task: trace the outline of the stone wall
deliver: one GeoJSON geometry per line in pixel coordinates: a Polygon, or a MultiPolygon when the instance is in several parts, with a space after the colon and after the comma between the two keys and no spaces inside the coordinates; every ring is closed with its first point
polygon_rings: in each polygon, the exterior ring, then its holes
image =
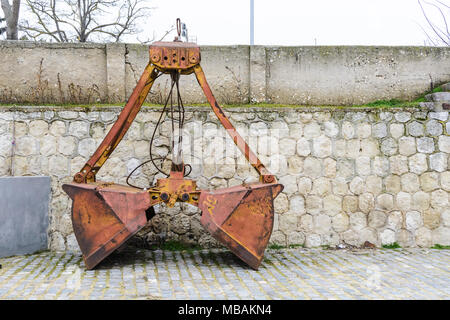
{"type": "MultiPolygon", "coordinates": [[[[201,46],[202,64],[207,78],[219,101],[226,104],[256,102],[263,102],[283,104],[327,105],[342,105],[361,104],[382,99],[388,100],[393,99],[411,100],[438,85],[450,81],[450,47],[444,47],[307,46],[303,47],[245,46],[201,46]]],[[[148,46],[133,44],[73,44],[41,43],[22,41],[0,41],[0,103],[64,103],[123,102],[127,99],[148,62],[148,46]]],[[[205,99],[193,75],[181,78],[184,103],[204,103],[205,99]]],[[[149,102],[162,103],[171,83],[167,75],[157,80],[148,98],[149,102]]]]}
{"type": "MultiPolygon", "coordinates": [[[[271,242],[281,244],[303,244],[307,247],[345,243],[359,246],[367,240],[379,246],[395,242],[406,247],[428,247],[435,244],[450,245],[450,210],[449,203],[450,181],[450,121],[448,112],[436,112],[415,108],[382,109],[304,108],[227,108],[226,113],[252,148],[277,176],[286,189],[275,200],[276,216],[271,242]]],[[[52,178],[52,191],[49,234],[51,250],[78,250],[71,224],[70,212],[71,202],[61,188],[62,183],[69,182],[93,152],[115,120],[121,108],[113,107],[82,109],[24,107],[0,109],[0,175],[48,175],[52,178]],[[15,143],[14,156],[11,152],[13,139],[15,143]]],[[[199,187],[211,189],[236,185],[257,178],[256,174],[240,154],[209,108],[187,107],[184,145],[185,161],[194,167],[190,177],[197,180],[199,187]]],[[[98,180],[124,183],[129,172],[148,158],[149,141],[159,114],[159,108],[145,107],[138,115],[124,139],[98,174],[98,180]]],[[[139,236],[151,242],[162,238],[210,246],[218,245],[202,228],[199,222],[199,213],[196,208],[178,204],[173,208],[157,207],[159,214],[139,236]]],[[[170,121],[165,121],[158,130],[158,136],[154,146],[154,154],[164,156],[169,152],[170,121]]],[[[130,181],[142,187],[151,185],[156,178],[161,177],[154,168],[146,165],[136,172],[130,181]]],[[[169,160],[163,166],[168,169],[169,160]]]]}

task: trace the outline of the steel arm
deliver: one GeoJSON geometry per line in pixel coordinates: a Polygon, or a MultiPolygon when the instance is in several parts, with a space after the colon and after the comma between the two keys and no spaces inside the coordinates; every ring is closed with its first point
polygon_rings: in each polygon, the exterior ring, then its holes
{"type": "Polygon", "coordinates": [[[200,65],[198,63],[194,68],[194,70],[197,80],[205,95],[214,112],[236,145],[244,155],[251,165],[256,169],[260,176],[260,181],[266,183],[276,183],[276,179],[274,175],[271,174],[258,158],[252,151],[246,142],[239,134],[226,116],[222,109],[218,104],[207,82],[203,71],[200,65]]]}
{"type": "Polygon", "coordinates": [[[158,72],[155,67],[150,62],[145,69],[134,90],[127,103],[107,135],[92,156],[79,172],[74,177],[74,181],[80,183],[95,181],[95,176],[96,174],[122,139],[123,138],[140,109],[152,86],[158,74],[158,72]]]}

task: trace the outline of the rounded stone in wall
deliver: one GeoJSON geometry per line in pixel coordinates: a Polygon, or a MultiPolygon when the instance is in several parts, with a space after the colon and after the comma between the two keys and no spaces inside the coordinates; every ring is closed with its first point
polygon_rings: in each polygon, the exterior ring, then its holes
{"type": "Polygon", "coordinates": [[[323,210],[326,214],[330,216],[334,216],[339,213],[342,209],[342,197],[336,195],[330,194],[323,198],[323,210]]]}
{"type": "Polygon", "coordinates": [[[336,162],[334,159],[330,158],[326,158],[323,162],[323,173],[326,177],[333,178],[336,176],[336,162]]]}
{"type": "Polygon", "coordinates": [[[413,231],[417,229],[423,225],[423,222],[422,217],[420,212],[416,211],[407,211],[405,215],[405,221],[406,229],[413,231]]]}
{"type": "Polygon", "coordinates": [[[312,215],[308,214],[304,214],[306,215],[302,215],[299,220],[299,228],[300,230],[306,232],[304,233],[308,233],[312,232],[313,228],[313,219],[312,215]]]}
{"type": "Polygon", "coordinates": [[[371,162],[370,157],[366,156],[358,156],[355,161],[356,171],[359,176],[366,176],[370,174],[371,170],[371,162]]]}
{"type": "Polygon", "coordinates": [[[359,240],[361,244],[365,242],[366,241],[368,241],[373,244],[377,246],[379,246],[379,242],[378,235],[375,229],[371,227],[367,227],[360,230],[359,234],[360,238],[359,240]]]}
{"type": "Polygon", "coordinates": [[[441,218],[440,209],[430,208],[423,212],[423,225],[428,228],[432,230],[437,228],[440,226],[441,222],[441,218]]]}
{"type": "Polygon", "coordinates": [[[387,138],[382,141],[380,149],[383,154],[387,156],[389,156],[394,155],[397,151],[398,146],[396,141],[392,138],[387,138]]]}
{"type": "Polygon", "coordinates": [[[301,138],[297,140],[297,142],[296,147],[298,155],[303,156],[307,156],[311,153],[310,146],[310,141],[304,138],[301,138]]]}
{"type": "Polygon", "coordinates": [[[409,135],[416,137],[423,136],[424,134],[424,127],[422,123],[415,121],[413,121],[407,125],[407,131],[409,135]]]}
{"type": "Polygon", "coordinates": [[[375,175],[369,175],[371,176],[367,176],[365,180],[366,186],[366,192],[372,193],[375,196],[381,193],[382,189],[382,178],[375,175]]]}
{"type": "Polygon", "coordinates": [[[409,121],[411,118],[411,113],[401,111],[403,112],[396,112],[394,115],[395,119],[399,122],[403,122],[402,123],[409,121]]]}
{"type": "Polygon", "coordinates": [[[408,156],[412,155],[416,153],[416,139],[413,137],[402,136],[404,137],[399,138],[398,142],[399,152],[402,155],[408,156]]]}
{"type": "Polygon", "coordinates": [[[275,198],[274,202],[275,212],[279,214],[282,214],[288,211],[289,209],[289,202],[286,194],[285,193],[281,193],[275,198]]]}
{"type": "MultiPolygon", "coordinates": [[[[289,174],[297,175],[302,173],[303,171],[303,166],[304,160],[303,158],[296,155],[289,157],[287,161],[287,169],[289,174]]],[[[279,166],[282,167],[284,166],[279,166]]]]}
{"type": "Polygon", "coordinates": [[[404,133],[404,124],[394,123],[390,125],[390,133],[393,138],[397,139],[401,137],[404,133]]]}
{"type": "Polygon", "coordinates": [[[279,149],[282,155],[289,156],[295,155],[296,149],[296,142],[294,139],[288,138],[284,138],[279,141],[279,149]]]}
{"type": "Polygon", "coordinates": [[[439,188],[439,174],[435,172],[426,172],[421,175],[420,176],[420,186],[422,190],[426,192],[430,192],[439,188]]]}
{"type": "Polygon", "coordinates": [[[206,233],[205,233],[198,239],[198,243],[201,247],[206,248],[214,248],[219,246],[220,245],[216,239],[215,239],[210,235],[206,233]]]}
{"type": "Polygon", "coordinates": [[[419,190],[420,186],[419,178],[416,174],[412,173],[406,173],[401,176],[401,180],[402,190],[406,192],[415,192],[419,190]]]}
{"type": "Polygon", "coordinates": [[[389,175],[390,171],[389,170],[389,158],[382,156],[384,157],[380,157],[378,156],[373,159],[373,173],[377,175],[377,176],[384,177],[388,175],[389,175]]]}
{"type": "Polygon", "coordinates": [[[430,155],[429,159],[430,161],[430,169],[439,172],[443,172],[447,170],[448,166],[448,158],[446,154],[441,152],[442,153],[437,153],[430,155]]]}
{"type": "Polygon", "coordinates": [[[319,137],[321,132],[320,126],[315,122],[313,122],[306,124],[304,127],[303,134],[306,139],[311,139],[317,137],[319,137]]]}
{"type": "Polygon", "coordinates": [[[359,208],[362,212],[367,213],[369,213],[374,207],[374,198],[373,194],[369,193],[364,193],[359,196],[359,208]]]}
{"type": "Polygon", "coordinates": [[[445,171],[440,174],[440,184],[443,190],[450,192],[450,171],[445,171]]]}
{"type": "Polygon", "coordinates": [[[419,191],[413,194],[413,201],[412,208],[418,210],[422,211],[428,209],[430,206],[430,198],[431,198],[429,193],[423,191],[419,191]]]}
{"type": "Polygon", "coordinates": [[[450,245],[450,228],[445,227],[441,226],[442,227],[437,228],[434,230],[432,230],[432,244],[449,245],[450,245]]]}
{"type": "Polygon", "coordinates": [[[89,133],[89,129],[90,125],[89,122],[81,121],[72,121],[74,122],[70,122],[69,127],[68,133],[73,136],[77,137],[78,138],[82,138],[88,135],[89,133]]]}
{"type": "Polygon", "coordinates": [[[418,138],[416,142],[417,144],[417,148],[418,152],[426,153],[429,154],[434,152],[435,148],[434,143],[434,139],[429,137],[421,137],[423,138],[418,138]]]}
{"type": "Polygon", "coordinates": [[[332,226],[334,230],[335,231],[340,233],[345,231],[349,228],[350,224],[350,220],[348,215],[345,213],[342,212],[332,217],[332,226]]]}
{"type": "Polygon", "coordinates": [[[426,131],[428,135],[434,136],[438,136],[442,134],[443,132],[443,128],[441,123],[436,120],[431,120],[426,123],[426,131]]]}
{"type": "Polygon", "coordinates": [[[321,162],[323,162],[319,159],[311,157],[306,157],[303,164],[304,168],[304,171],[305,175],[311,178],[318,178],[322,173],[322,169],[321,162]]]}
{"type": "Polygon", "coordinates": [[[66,131],[66,124],[62,121],[56,120],[58,121],[53,121],[50,125],[49,132],[56,137],[63,135],[66,131]]]}
{"type": "Polygon", "coordinates": [[[404,192],[398,192],[396,196],[396,204],[397,208],[403,211],[409,210],[411,207],[412,199],[411,194],[404,192]]]}
{"type": "Polygon", "coordinates": [[[372,132],[371,125],[368,123],[364,122],[362,123],[358,123],[356,131],[358,139],[359,138],[366,139],[364,138],[369,138],[372,132]]]}
{"type": "Polygon", "coordinates": [[[394,207],[394,199],[392,195],[387,193],[379,194],[376,200],[376,208],[378,208],[382,210],[387,210],[389,211],[393,209],[394,207]]]}
{"type": "Polygon", "coordinates": [[[279,219],[279,229],[287,233],[298,230],[298,225],[299,215],[294,213],[289,212],[283,214],[279,216],[278,221],[279,219]]]}
{"type": "Polygon", "coordinates": [[[379,234],[380,240],[382,245],[387,245],[392,244],[396,242],[396,234],[393,230],[389,229],[385,229],[379,234]]]}
{"type": "Polygon", "coordinates": [[[181,213],[177,214],[171,219],[170,224],[170,230],[177,234],[183,234],[187,232],[190,228],[190,221],[191,219],[187,216],[181,213]]]}
{"type": "Polygon", "coordinates": [[[318,234],[326,234],[330,232],[331,230],[331,219],[328,215],[324,214],[320,214],[313,217],[313,222],[314,228],[313,226],[313,231],[318,234]]]}
{"type": "Polygon", "coordinates": [[[321,245],[322,243],[322,241],[320,235],[316,234],[308,234],[307,236],[306,234],[305,245],[305,246],[309,248],[313,247],[317,247],[321,245]]]}
{"type": "Polygon", "coordinates": [[[340,234],[340,236],[343,242],[346,244],[354,246],[359,246],[362,244],[360,238],[360,231],[362,230],[354,230],[350,229],[340,234]]]}
{"type": "Polygon", "coordinates": [[[435,208],[441,208],[439,209],[447,208],[449,204],[449,202],[448,197],[449,197],[447,192],[441,189],[440,189],[433,191],[431,194],[431,206],[433,206],[435,208]]]}
{"type": "Polygon", "coordinates": [[[300,215],[304,214],[306,212],[305,209],[305,202],[304,197],[297,195],[292,197],[291,198],[289,201],[289,211],[295,214],[300,215]]]}
{"type": "Polygon", "coordinates": [[[48,124],[46,121],[40,120],[34,120],[29,123],[29,133],[34,136],[36,137],[40,137],[44,135],[48,132],[48,124]]]}
{"type": "Polygon", "coordinates": [[[340,236],[338,233],[334,232],[331,232],[328,234],[321,235],[321,239],[322,245],[327,246],[331,246],[336,247],[340,242],[340,236]]]}
{"type": "Polygon", "coordinates": [[[417,246],[422,247],[431,247],[432,245],[432,233],[429,229],[424,227],[420,227],[415,233],[415,241],[417,246]]]}
{"type": "Polygon", "coordinates": [[[335,137],[337,136],[339,132],[339,128],[337,124],[335,122],[331,121],[328,121],[324,123],[324,132],[326,136],[331,137],[335,137]]]}
{"type": "Polygon", "coordinates": [[[313,155],[320,158],[325,158],[331,155],[332,151],[332,148],[331,139],[323,135],[313,139],[313,155]]]}
{"type": "Polygon", "coordinates": [[[448,208],[444,210],[441,215],[442,223],[442,225],[446,227],[450,227],[450,208],[448,208]]]}
{"type": "Polygon", "coordinates": [[[377,123],[372,126],[372,133],[373,137],[378,138],[383,138],[387,136],[387,127],[385,123],[383,122],[379,122],[381,123],[377,123]]]}
{"type": "Polygon", "coordinates": [[[446,136],[442,135],[438,138],[438,144],[439,150],[446,153],[450,153],[450,136],[446,136]]]}
{"type": "Polygon", "coordinates": [[[410,247],[414,246],[414,237],[412,232],[405,229],[401,229],[396,233],[396,237],[398,242],[401,247],[410,247]]]}
{"type": "Polygon", "coordinates": [[[332,190],[333,194],[343,196],[347,194],[348,192],[348,187],[347,183],[345,179],[341,177],[338,177],[332,180],[332,190]]]}
{"type": "Polygon", "coordinates": [[[396,231],[400,230],[403,224],[403,216],[402,212],[398,211],[392,211],[387,214],[387,218],[386,227],[395,231],[396,231]]]}
{"type": "Polygon", "coordinates": [[[386,215],[383,211],[375,210],[373,211],[371,211],[368,215],[368,223],[369,227],[376,228],[380,228],[384,226],[386,222],[386,215]]]}
{"type": "Polygon", "coordinates": [[[349,214],[349,221],[350,225],[353,230],[361,230],[367,226],[367,216],[365,213],[361,212],[355,212],[349,214]]]}
{"type": "Polygon", "coordinates": [[[41,155],[48,156],[55,154],[57,151],[57,138],[49,134],[46,134],[40,138],[40,146],[39,150],[41,155]]]}
{"type": "Polygon", "coordinates": [[[275,230],[277,231],[272,232],[272,234],[269,241],[270,244],[275,244],[285,246],[287,242],[286,235],[281,231],[279,230],[275,230]]]}
{"type": "Polygon", "coordinates": [[[331,184],[330,180],[324,177],[320,177],[316,179],[314,179],[311,193],[316,195],[323,196],[327,195],[331,193],[331,184]]]}
{"type": "Polygon", "coordinates": [[[322,199],[322,198],[318,196],[311,195],[307,197],[306,196],[305,203],[306,209],[306,213],[308,213],[312,215],[316,215],[321,212],[323,204],[322,199]]]}
{"type": "Polygon", "coordinates": [[[349,213],[352,212],[356,212],[358,209],[358,198],[359,197],[355,196],[348,195],[343,197],[342,206],[343,211],[349,213]]]}
{"type": "Polygon", "coordinates": [[[295,231],[293,232],[288,233],[287,238],[287,244],[290,245],[294,245],[292,244],[299,245],[303,245],[305,242],[306,237],[305,236],[302,232],[295,231]]]}
{"type": "Polygon", "coordinates": [[[428,167],[426,155],[421,153],[419,153],[409,157],[408,161],[409,167],[411,172],[418,174],[422,174],[423,172],[427,171],[428,167]]]}
{"type": "Polygon", "coordinates": [[[386,189],[387,192],[394,194],[400,192],[401,188],[401,180],[399,176],[393,175],[388,175],[384,180],[384,185],[386,189]]]}

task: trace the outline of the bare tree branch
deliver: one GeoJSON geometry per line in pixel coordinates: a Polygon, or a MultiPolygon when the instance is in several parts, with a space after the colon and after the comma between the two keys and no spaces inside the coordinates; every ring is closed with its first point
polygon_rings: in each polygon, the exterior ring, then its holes
{"type": "Polygon", "coordinates": [[[59,42],[113,41],[120,42],[125,35],[134,35],[140,32],[137,26],[141,20],[149,15],[151,8],[147,6],[149,0],[31,0],[25,0],[28,7],[34,18],[34,22],[22,21],[20,26],[23,31],[34,40],[53,40],[59,42]]]}
{"type": "Polygon", "coordinates": [[[436,23],[431,20],[423,5],[421,0],[417,0],[423,15],[434,35],[433,39],[425,29],[421,27],[428,39],[431,44],[435,46],[443,45],[446,46],[450,46],[450,34],[448,25],[447,20],[448,15],[444,13],[445,8],[450,9],[450,7],[441,1],[435,0],[435,3],[431,3],[426,1],[422,1],[424,3],[437,9],[441,17],[444,28],[442,28],[436,23]]]}

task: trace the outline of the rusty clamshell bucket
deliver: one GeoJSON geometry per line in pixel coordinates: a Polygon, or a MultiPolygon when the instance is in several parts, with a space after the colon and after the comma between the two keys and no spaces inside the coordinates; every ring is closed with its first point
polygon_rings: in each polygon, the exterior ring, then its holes
{"type": "MultiPolygon", "coordinates": [[[[199,207],[202,212],[200,221],[203,227],[216,239],[252,268],[258,269],[273,229],[274,213],[274,199],[284,188],[259,160],[235,129],[217,103],[207,82],[200,64],[200,49],[195,43],[184,43],[177,40],[173,42],[156,42],[150,46],[150,61],[120,115],[96,151],[80,171],[74,177],[74,181],[63,185],[63,189],[72,199],[72,220],[74,232],[82,253],[87,269],[92,269],[145,226],[155,216],[154,205],[163,203],[170,208],[177,202],[183,202],[199,207]],[[96,181],[95,176],[123,137],[139,111],[156,78],[163,73],[172,75],[172,90],[176,84],[177,91],[179,75],[194,73],[207,99],[216,115],[235,143],[260,176],[259,182],[210,191],[197,189],[195,180],[186,179],[185,169],[187,165],[183,164],[180,151],[173,157],[171,170],[167,178],[157,180],[156,185],[147,189],[117,184],[96,181]]],[[[178,90],[178,107],[184,109],[178,90]]],[[[179,123],[181,129],[183,121],[180,114],[179,123]]]]}

